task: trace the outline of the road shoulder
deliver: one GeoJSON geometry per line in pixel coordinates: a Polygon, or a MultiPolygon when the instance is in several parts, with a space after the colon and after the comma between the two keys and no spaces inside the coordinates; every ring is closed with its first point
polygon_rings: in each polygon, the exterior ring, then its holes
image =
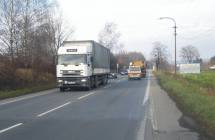
{"type": "Polygon", "coordinates": [[[6,99],[0,100],[0,106],[3,105],[9,104],[15,102],[24,100],[29,99],[40,96],[46,95],[52,93],[57,92],[57,88],[52,89],[46,90],[41,91],[28,94],[19,96],[17,97],[10,98],[6,99]]]}
{"type": "Polygon", "coordinates": [[[180,120],[184,117],[182,112],[178,109],[174,101],[169,97],[165,91],[161,89],[157,82],[156,78],[152,78],[151,82],[150,99],[150,109],[151,119],[153,131],[154,139],[157,140],[171,140],[175,139],[192,140],[197,140],[199,139],[199,135],[198,133],[183,126],[181,126],[180,120]]]}

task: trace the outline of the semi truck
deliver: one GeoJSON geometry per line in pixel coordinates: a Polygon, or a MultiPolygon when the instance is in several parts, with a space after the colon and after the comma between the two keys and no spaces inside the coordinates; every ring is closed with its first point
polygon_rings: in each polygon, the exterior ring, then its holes
{"type": "Polygon", "coordinates": [[[131,62],[130,63],[128,71],[128,79],[140,79],[146,76],[146,65],[144,61],[140,60],[136,60],[131,62]]]}
{"type": "Polygon", "coordinates": [[[87,89],[89,90],[94,87],[98,87],[101,84],[107,84],[108,80],[108,76],[110,72],[110,49],[106,48],[100,44],[92,40],[84,40],[80,41],[64,41],[62,46],[58,50],[58,62],[56,67],[57,83],[60,90],[61,91],[63,91],[68,88],[78,87],[82,87],[87,89]]]}

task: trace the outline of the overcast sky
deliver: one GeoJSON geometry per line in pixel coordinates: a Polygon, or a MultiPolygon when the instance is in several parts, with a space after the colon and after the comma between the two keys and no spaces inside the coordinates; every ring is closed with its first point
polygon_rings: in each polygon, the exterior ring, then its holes
{"type": "Polygon", "coordinates": [[[79,40],[87,40],[91,39],[97,41],[99,32],[104,26],[106,22],[115,22],[118,26],[118,30],[122,33],[121,40],[125,45],[124,49],[128,51],[142,51],[146,57],[149,58],[152,47],[152,42],[159,41],[168,46],[169,51],[173,58],[174,55],[174,49],[173,22],[169,20],[158,20],[159,17],[167,16],[175,19],[178,27],[177,32],[178,32],[177,41],[177,49],[178,53],[182,46],[191,45],[196,46],[198,49],[202,58],[209,58],[215,55],[215,0],[58,0],[62,9],[64,17],[67,21],[75,30],[74,39],[79,40]]]}

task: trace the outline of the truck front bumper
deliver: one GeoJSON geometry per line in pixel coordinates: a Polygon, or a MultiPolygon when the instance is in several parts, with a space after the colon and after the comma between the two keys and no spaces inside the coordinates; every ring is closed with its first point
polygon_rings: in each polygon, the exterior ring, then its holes
{"type": "Polygon", "coordinates": [[[137,79],[141,78],[141,74],[128,74],[128,78],[131,79],[137,79]]]}
{"type": "Polygon", "coordinates": [[[76,87],[88,87],[89,85],[89,78],[87,77],[58,77],[57,79],[57,83],[58,87],[69,87],[67,88],[76,87]]]}

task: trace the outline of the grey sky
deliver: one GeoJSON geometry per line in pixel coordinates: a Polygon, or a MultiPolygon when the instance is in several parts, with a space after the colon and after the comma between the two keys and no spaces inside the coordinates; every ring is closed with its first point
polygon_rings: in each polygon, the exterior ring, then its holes
{"type": "Polygon", "coordinates": [[[78,40],[81,39],[90,39],[97,40],[98,33],[104,26],[105,22],[115,22],[118,26],[118,28],[122,35],[121,40],[125,46],[125,50],[132,51],[142,51],[148,59],[154,41],[159,41],[168,46],[170,53],[173,57],[173,47],[174,43],[173,32],[173,25],[172,21],[166,20],[158,20],[159,17],[166,16],[173,17],[177,21],[178,31],[178,48],[179,51],[182,46],[193,45],[199,49],[201,57],[205,58],[209,58],[215,54],[215,15],[215,0],[59,0],[63,13],[64,17],[75,29],[75,33],[74,38],[78,40]]]}

